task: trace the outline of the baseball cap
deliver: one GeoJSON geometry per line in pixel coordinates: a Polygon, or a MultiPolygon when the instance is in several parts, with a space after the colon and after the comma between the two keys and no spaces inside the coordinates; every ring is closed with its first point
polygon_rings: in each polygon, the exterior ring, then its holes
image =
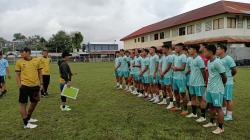
{"type": "Polygon", "coordinates": [[[64,51],[63,50],[62,55],[63,58],[67,56],[72,56],[68,51],[64,51]]]}

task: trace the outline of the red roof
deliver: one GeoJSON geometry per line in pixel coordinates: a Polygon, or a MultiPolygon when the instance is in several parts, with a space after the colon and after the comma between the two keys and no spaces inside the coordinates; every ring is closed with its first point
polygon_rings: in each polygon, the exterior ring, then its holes
{"type": "Polygon", "coordinates": [[[243,3],[228,1],[221,1],[214,3],[188,12],[187,12],[159,22],[146,26],[140,29],[121,39],[121,41],[124,41],[139,36],[143,34],[152,32],[167,28],[168,28],[179,25],[194,21],[213,16],[227,13],[238,14],[250,14],[250,4],[248,3],[243,3]]]}

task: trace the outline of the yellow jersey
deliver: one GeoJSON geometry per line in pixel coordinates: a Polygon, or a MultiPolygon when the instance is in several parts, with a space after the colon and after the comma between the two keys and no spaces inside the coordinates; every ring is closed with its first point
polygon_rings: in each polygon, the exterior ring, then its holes
{"type": "Polygon", "coordinates": [[[16,72],[20,72],[21,74],[21,84],[27,86],[32,87],[41,85],[40,84],[38,69],[39,70],[43,69],[39,59],[37,58],[31,58],[33,59],[29,60],[20,59],[16,62],[15,69],[16,72]]]}

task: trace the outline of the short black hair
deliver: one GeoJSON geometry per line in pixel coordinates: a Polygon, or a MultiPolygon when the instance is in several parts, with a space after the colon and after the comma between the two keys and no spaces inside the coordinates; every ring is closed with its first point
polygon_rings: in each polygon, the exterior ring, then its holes
{"type": "Polygon", "coordinates": [[[65,58],[67,56],[73,56],[66,50],[65,49],[62,53],[62,58],[65,58]]]}
{"type": "Polygon", "coordinates": [[[181,46],[183,48],[186,46],[182,43],[178,43],[174,46],[181,46]]]}
{"type": "Polygon", "coordinates": [[[215,56],[216,52],[216,46],[212,44],[210,45],[205,46],[205,48],[209,51],[211,51],[215,56]]]}
{"type": "Polygon", "coordinates": [[[199,52],[200,48],[200,46],[195,44],[191,44],[193,45],[189,45],[188,48],[191,48],[195,49],[197,53],[199,52]]]}
{"type": "Polygon", "coordinates": [[[218,47],[222,49],[226,52],[227,52],[227,47],[225,45],[219,44],[218,43],[218,47]]]}
{"type": "Polygon", "coordinates": [[[115,51],[115,54],[121,53],[119,51],[115,51]]]}
{"type": "Polygon", "coordinates": [[[31,53],[31,49],[27,47],[25,47],[21,49],[20,52],[27,52],[31,53]]]}
{"type": "Polygon", "coordinates": [[[144,51],[148,53],[149,53],[149,50],[145,48],[141,51],[144,51]]]}
{"type": "Polygon", "coordinates": [[[129,53],[130,55],[130,51],[126,50],[125,53],[129,53]]]}
{"type": "Polygon", "coordinates": [[[155,51],[156,52],[157,52],[157,48],[154,46],[153,46],[149,48],[153,48],[155,51]]]}
{"type": "Polygon", "coordinates": [[[172,47],[169,45],[165,44],[161,47],[164,48],[170,49],[172,47]]]}
{"type": "Polygon", "coordinates": [[[124,49],[120,49],[120,52],[124,52],[124,49]]]}
{"type": "Polygon", "coordinates": [[[136,51],[139,53],[141,53],[141,50],[139,49],[136,51]]]}

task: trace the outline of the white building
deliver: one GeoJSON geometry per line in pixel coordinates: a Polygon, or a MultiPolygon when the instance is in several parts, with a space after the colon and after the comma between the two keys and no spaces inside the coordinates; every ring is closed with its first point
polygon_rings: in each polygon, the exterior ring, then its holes
{"type": "Polygon", "coordinates": [[[176,44],[182,42],[186,44],[213,43],[222,42],[228,44],[229,52],[236,60],[241,59],[250,59],[250,3],[243,3],[227,1],[220,1],[188,12],[187,12],[162,21],[143,27],[136,31],[121,39],[121,41],[124,41],[124,49],[144,48],[154,46],[159,47],[163,45],[163,43],[176,44]]]}

